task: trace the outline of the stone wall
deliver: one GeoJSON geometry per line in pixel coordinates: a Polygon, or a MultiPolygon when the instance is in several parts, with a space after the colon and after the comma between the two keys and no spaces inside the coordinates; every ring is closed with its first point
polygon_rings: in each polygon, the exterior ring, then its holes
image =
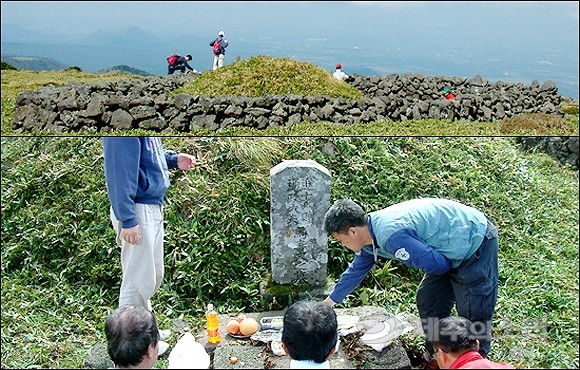
{"type": "Polygon", "coordinates": [[[573,168],[578,169],[579,167],[579,137],[517,137],[516,142],[520,143],[526,150],[533,149],[546,153],[555,158],[561,163],[572,166],[573,168]]]}
{"type": "Polygon", "coordinates": [[[160,132],[189,132],[195,129],[216,130],[231,126],[247,126],[259,129],[289,125],[300,122],[328,121],[341,124],[364,123],[387,119],[395,121],[430,118],[455,120],[490,121],[506,118],[522,113],[542,113],[563,115],[560,108],[561,98],[554,83],[550,80],[541,85],[536,80],[529,86],[499,82],[491,84],[479,76],[464,78],[429,77],[418,75],[388,75],[380,77],[356,76],[352,84],[366,96],[359,100],[349,100],[341,97],[288,95],[278,96],[271,95],[255,98],[235,96],[191,96],[183,93],[168,98],[169,93],[197,75],[188,74],[130,79],[118,82],[104,82],[94,85],[78,83],[57,87],[50,85],[18,95],[12,128],[16,132],[30,132],[42,130],[59,133],[74,132],[108,132],[114,129],[143,128],[160,132]],[[457,95],[453,101],[446,101],[439,92],[447,86],[457,95]]]}

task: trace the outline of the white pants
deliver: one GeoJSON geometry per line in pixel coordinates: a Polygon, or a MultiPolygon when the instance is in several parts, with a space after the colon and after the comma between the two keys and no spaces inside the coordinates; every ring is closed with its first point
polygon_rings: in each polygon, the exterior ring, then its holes
{"type": "Polygon", "coordinates": [[[223,67],[224,60],[225,56],[224,54],[214,55],[213,68],[213,70],[223,67]]]}
{"type": "Polygon", "coordinates": [[[139,244],[130,244],[121,238],[121,230],[122,224],[115,216],[111,207],[110,214],[112,223],[117,235],[116,241],[121,250],[122,279],[119,298],[119,307],[128,305],[141,306],[152,310],[150,299],[160,286],[164,275],[164,266],[163,239],[164,235],[163,218],[163,209],[162,205],[142,204],[135,204],[137,220],[140,227],[141,239],[139,244]]]}

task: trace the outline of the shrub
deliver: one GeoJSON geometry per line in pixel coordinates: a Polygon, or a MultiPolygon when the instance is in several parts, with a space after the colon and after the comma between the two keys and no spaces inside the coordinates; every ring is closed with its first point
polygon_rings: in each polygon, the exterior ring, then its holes
{"type": "Polygon", "coordinates": [[[76,66],[72,66],[68,68],[64,71],[69,71],[82,72],[82,69],[80,67],[76,66]]]}
{"type": "Polygon", "coordinates": [[[1,62],[1,70],[15,70],[17,69],[13,66],[7,63],[3,62],[1,62]]]}

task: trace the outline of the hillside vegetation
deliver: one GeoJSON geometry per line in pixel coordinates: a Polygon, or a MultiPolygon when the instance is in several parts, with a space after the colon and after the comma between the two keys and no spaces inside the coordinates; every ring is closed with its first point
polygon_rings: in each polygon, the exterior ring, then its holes
{"type": "Polygon", "coordinates": [[[51,84],[55,86],[60,86],[74,82],[79,83],[96,84],[102,81],[115,81],[124,80],[132,78],[140,78],[139,76],[123,73],[118,71],[104,74],[99,74],[82,72],[71,68],[63,71],[42,71],[20,70],[3,70],[1,76],[1,87],[2,135],[14,135],[10,126],[14,114],[16,99],[19,94],[24,91],[34,91],[40,87],[51,84]]]}
{"type": "MultiPolygon", "coordinates": [[[[313,159],[328,169],[332,177],[332,200],[349,197],[361,203],[368,211],[416,197],[441,197],[454,199],[483,210],[500,229],[499,294],[494,326],[492,360],[509,362],[520,368],[578,368],[579,193],[578,172],[563,167],[545,154],[523,154],[510,138],[259,138],[163,138],[166,149],[197,154],[201,164],[191,172],[171,171],[171,186],[166,197],[165,281],[152,302],[162,328],[171,328],[173,319],[181,318],[200,331],[206,304],[212,301],[221,313],[260,312],[259,284],[270,274],[269,170],[284,159],[313,159]]],[[[104,182],[102,148],[99,138],[75,137],[50,138],[31,137],[1,139],[2,165],[2,257],[2,368],[79,368],[92,346],[104,342],[104,319],[117,304],[121,271],[114,233],[109,224],[109,205],[104,182]]],[[[396,261],[378,265],[340,307],[382,305],[392,314],[405,312],[417,315],[414,296],[422,274],[396,261]]],[[[328,276],[335,281],[351,259],[353,254],[330,238],[328,276]]],[[[156,367],[168,366],[165,358],[156,367]]]]}
{"type": "Polygon", "coordinates": [[[266,95],[283,95],[287,94],[304,95],[327,95],[333,97],[343,97],[351,99],[359,99],[363,96],[357,89],[350,85],[332,78],[331,73],[311,63],[298,61],[288,58],[274,58],[266,56],[257,56],[231,64],[226,67],[204,73],[199,77],[177,89],[174,93],[186,93],[191,95],[232,96],[239,96],[258,97],[266,95]]]}
{"type": "Polygon", "coordinates": [[[20,70],[65,70],[68,66],[58,61],[51,58],[44,57],[15,55],[9,56],[2,56],[2,61],[7,63],[11,65],[20,70]]]}
{"type": "Polygon", "coordinates": [[[113,72],[120,73],[118,72],[141,76],[153,76],[152,74],[146,71],[130,67],[131,66],[123,65],[118,65],[107,69],[98,71],[98,73],[115,73],[113,72]]]}
{"type": "MultiPolygon", "coordinates": [[[[293,125],[265,130],[236,126],[215,132],[200,130],[189,133],[170,133],[164,135],[261,136],[314,136],[321,135],[344,136],[361,135],[384,136],[504,136],[514,135],[537,136],[575,136],[579,135],[578,112],[578,102],[562,103],[562,108],[567,114],[564,120],[556,116],[536,114],[524,114],[501,121],[489,122],[472,122],[428,119],[420,120],[409,120],[404,122],[380,121],[365,124],[339,125],[328,122],[304,122],[293,125]]],[[[351,99],[360,99],[362,94],[351,85],[332,79],[328,72],[310,63],[297,61],[287,58],[273,58],[265,56],[258,56],[233,63],[217,70],[203,73],[171,94],[184,93],[195,95],[205,95],[220,96],[226,95],[237,96],[243,95],[251,97],[292,94],[340,96],[351,99]]],[[[94,74],[71,71],[37,72],[36,71],[2,71],[2,135],[13,135],[10,124],[13,118],[16,98],[21,91],[32,90],[49,83],[59,86],[72,82],[97,83],[101,81],[116,81],[127,78],[142,78],[134,75],[122,73],[94,74]]],[[[125,135],[160,134],[143,130],[129,130],[115,134],[125,135]]],[[[47,132],[40,135],[55,135],[47,132]]]]}

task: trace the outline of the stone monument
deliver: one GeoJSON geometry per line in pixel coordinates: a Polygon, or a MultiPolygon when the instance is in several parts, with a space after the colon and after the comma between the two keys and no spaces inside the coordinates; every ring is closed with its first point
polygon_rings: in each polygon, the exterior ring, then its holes
{"type": "Polygon", "coordinates": [[[326,282],[328,255],[327,234],[322,230],[324,215],[330,205],[330,186],[331,180],[329,171],[313,160],[286,160],[270,169],[270,176],[271,204],[270,208],[271,236],[271,267],[272,275],[271,284],[282,285],[290,288],[299,286],[305,288],[300,292],[308,291],[310,297],[324,294],[320,290],[326,289],[326,282]],[[319,295],[313,292],[319,290],[319,295]]]}

